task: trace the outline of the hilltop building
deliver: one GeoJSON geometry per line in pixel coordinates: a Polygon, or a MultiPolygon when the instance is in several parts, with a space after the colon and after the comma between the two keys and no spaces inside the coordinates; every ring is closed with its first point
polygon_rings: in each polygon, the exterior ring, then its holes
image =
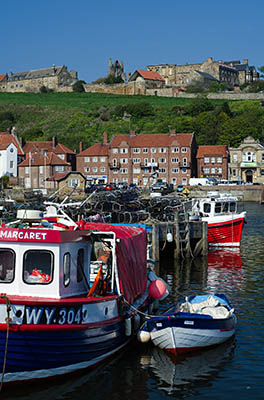
{"type": "Polygon", "coordinates": [[[183,65],[171,64],[166,64],[148,65],[146,70],[159,72],[160,75],[164,77],[167,85],[183,86],[187,86],[195,80],[216,80],[219,82],[225,82],[231,87],[256,80],[259,78],[259,74],[256,72],[256,68],[253,66],[249,66],[247,58],[242,63],[239,61],[233,61],[223,62],[222,60],[214,61],[212,57],[208,57],[208,59],[201,63],[191,64],[187,62],[183,65]]]}
{"type": "Polygon", "coordinates": [[[52,65],[53,67],[14,73],[6,74],[0,75],[0,84],[0,91],[7,92],[39,92],[41,87],[45,86],[44,87],[50,90],[57,91],[65,91],[68,87],[68,89],[78,80],[77,76],[77,72],[72,70],[70,72],[65,65],[59,66],[52,65]],[[6,75],[1,79],[1,77],[2,75],[6,75]]]}

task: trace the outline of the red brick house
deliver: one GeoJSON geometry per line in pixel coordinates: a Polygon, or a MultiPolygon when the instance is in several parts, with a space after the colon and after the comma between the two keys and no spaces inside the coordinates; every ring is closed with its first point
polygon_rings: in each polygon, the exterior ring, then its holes
{"type": "Polygon", "coordinates": [[[213,177],[218,180],[223,179],[227,179],[228,175],[228,147],[225,145],[212,145],[208,146],[199,146],[197,154],[197,177],[213,177]]]}
{"type": "Polygon", "coordinates": [[[91,146],[85,150],[82,149],[82,142],[80,145],[80,152],[76,158],[76,169],[84,175],[88,181],[99,181],[104,183],[109,182],[109,169],[108,160],[109,158],[108,153],[109,145],[107,142],[107,135],[106,131],[103,135],[103,143],[97,143],[91,146]]]}
{"type": "Polygon", "coordinates": [[[36,153],[40,153],[43,155],[48,152],[52,152],[60,158],[66,162],[71,164],[72,170],[76,170],[76,153],[64,145],[59,143],[58,142],[56,137],[52,137],[52,141],[32,141],[26,142],[23,146],[23,150],[25,154],[26,155],[30,153],[32,154],[36,153]]]}
{"type": "Polygon", "coordinates": [[[60,172],[68,172],[72,170],[71,164],[67,162],[53,152],[48,152],[40,153],[38,152],[32,153],[31,152],[27,154],[27,158],[18,165],[18,172],[20,185],[24,186],[26,188],[42,188],[53,189],[55,188],[55,184],[54,180],[50,181],[46,179],[51,177],[55,174],[60,172]]]}
{"type": "Polygon", "coordinates": [[[135,130],[127,134],[122,134],[114,135],[108,145],[107,138],[105,133],[103,144],[96,144],[81,152],[77,156],[77,169],[90,179],[100,179],[108,182],[134,184],[142,186],[148,186],[155,182],[158,178],[168,183],[177,184],[188,184],[189,178],[196,175],[196,143],[194,133],[177,133],[173,130],[168,134],[136,134],[135,130]]]}

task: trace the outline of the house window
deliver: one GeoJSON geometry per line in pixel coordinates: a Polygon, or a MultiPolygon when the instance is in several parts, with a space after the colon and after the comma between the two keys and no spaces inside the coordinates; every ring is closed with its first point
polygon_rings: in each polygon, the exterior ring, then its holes
{"type": "Polygon", "coordinates": [[[264,176],[264,169],[261,169],[261,176],[264,176]]]}
{"type": "Polygon", "coordinates": [[[182,168],[182,173],[186,173],[187,171],[187,169],[186,168],[182,168]]]}
{"type": "Polygon", "coordinates": [[[105,172],[105,167],[100,167],[100,172],[105,172]]]}
{"type": "Polygon", "coordinates": [[[144,166],[147,166],[148,164],[148,158],[144,158],[144,166]]]}
{"type": "Polygon", "coordinates": [[[128,153],[128,148],[121,148],[120,151],[121,155],[122,154],[128,153]]]}
{"type": "Polygon", "coordinates": [[[210,172],[210,168],[206,168],[208,167],[204,168],[203,169],[203,173],[205,174],[209,174],[210,172]]]}
{"type": "Polygon", "coordinates": [[[159,149],[159,153],[165,153],[166,152],[166,148],[162,148],[164,147],[160,148],[159,149]]]}
{"type": "Polygon", "coordinates": [[[98,160],[98,158],[97,157],[93,157],[92,160],[93,162],[97,162],[98,160]]]}
{"type": "Polygon", "coordinates": [[[133,173],[136,174],[140,174],[140,168],[133,168],[133,173]]]}
{"type": "Polygon", "coordinates": [[[14,167],[14,161],[10,161],[10,169],[13,169],[14,167]]]}
{"type": "Polygon", "coordinates": [[[63,154],[58,154],[58,155],[63,161],[65,159],[65,155],[63,154]]]}
{"type": "Polygon", "coordinates": [[[42,174],[43,174],[44,168],[45,167],[41,166],[39,168],[39,173],[42,174]]]}
{"type": "Polygon", "coordinates": [[[218,169],[218,173],[221,174],[222,174],[222,168],[220,166],[218,169]]]}
{"type": "Polygon", "coordinates": [[[118,148],[113,148],[112,151],[113,154],[117,154],[118,152],[118,148]]]}
{"type": "Polygon", "coordinates": [[[262,155],[262,161],[264,161],[264,152],[262,155]]]}
{"type": "Polygon", "coordinates": [[[113,167],[116,167],[117,165],[117,159],[113,159],[113,167]]]}
{"type": "Polygon", "coordinates": [[[159,162],[162,163],[166,163],[166,158],[159,158],[159,162]]]}
{"type": "Polygon", "coordinates": [[[89,171],[90,173],[90,168],[88,167],[83,169],[85,170],[84,171],[88,173],[89,171]]]}
{"type": "Polygon", "coordinates": [[[86,163],[90,162],[90,157],[85,157],[84,160],[85,164],[86,163]]]}
{"type": "Polygon", "coordinates": [[[232,169],[232,176],[235,177],[236,177],[236,169],[232,169]]]}
{"type": "Polygon", "coordinates": [[[71,187],[77,187],[75,186],[79,187],[80,185],[80,179],[74,178],[70,179],[68,181],[68,186],[71,187]]]}
{"type": "Polygon", "coordinates": [[[41,188],[43,185],[44,187],[44,179],[42,176],[39,181],[40,183],[41,188]]]}
{"type": "Polygon", "coordinates": [[[64,172],[64,166],[55,166],[55,171],[58,172],[64,172]]]}
{"type": "Polygon", "coordinates": [[[179,172],[179,168],[172,168],[172,173],[178,173],[179,172]]]}
{"type": "Polygon", "coordinates": [[[29,174],[29,167],[25,167],[25,174],[29,174]]]}
{"type": "Polygon", "coordinates": [[[103,164],[105,161],[105,157],[101,157],[100,160],[103,164]]]}
{"type": "Polygon", "coordinates": [[[128,159],[127,158],[123,158],[119,160],[121,161],[119,162],[124,163],[128,163],[128,159]]]}
{"type": "Polygon", "coordinates": [[[186,147],[182,147],[181,150],[182,153],[186,153],[187,152],[187,148],[186,147]]]}
{"type": "Polygon", "coordinates": [[[177,146],[176,148],[172,148],[172,153],[179,153],[179,149],[177,146]]]}
{"type": "Polygon", "coordinates": [[[141,159],[139,158],[133,158],[133,164],[137,164],[140,163],[141,159]]]}
{"type": "Polygon", "coordinates": [[[183,166],[187,166],[187,158],[183,158],[183,166]]]}
{"type": "Polygon", "coordinates": [[[128,173],[128,169],[126,168],[121,168],[120,171],[121,174],[127,174],[128,173]]]}
{"type": "Polygon", "coordinates": [[[148,153],[148,148],[143,148],[142,152],[143,150],[143,153],[148,153]]]}
{"type": "Polygon", "coordinates": [[[166,168],[159,168],[159,173],[166,173],[166,168]]]}
{"type": "Polygon", "coordinates": [[[98,168],[97,167],[93,167],[92,170],[94,173],[98,172],[98,168]]]}
{"type": "Polygon", "coordinates": [[[133,148],[133,153],[140,153],[140,148],[133,148]]]}
{"type": "Polygon", "coordinates": [[[151,153],[156,153],[156,148],[151,148],[151,153]]]}
{"type": "Polygon", "coordinates": [[[222,157],[218,157],[217,159],[217,163],[222,163],[222,157]]]}
{"type": "Polygon", "coordinates": [[[213,166],[211,169],[211,174],[215,174],[215,168],[213,166]]]}
{"type": "Polygon", "coordinates": [[[211,157],[211,163],[214,164],[215,162],[215,157],[211,157]]]}
{"type": "Polygon", "coordinates": [[[172,163],[178,163],[179,162],[179,158],[177,157],[173,158],[171,160],[172,163]]]}
{"type": "Polygon", "coordinates": [[[209,157],[204,157],[204,162],[205,164],[210,162],[210,161],[209,157]]]}

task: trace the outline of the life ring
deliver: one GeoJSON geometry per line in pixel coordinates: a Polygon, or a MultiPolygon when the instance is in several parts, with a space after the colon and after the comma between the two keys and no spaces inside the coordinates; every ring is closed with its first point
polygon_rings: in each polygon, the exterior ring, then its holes
{"type": "Polygon", "coordinates": [[[93,283],[93,284],[88,293],[88,297],[93,295],[93,294],[96,290],[101,280],[102,282],[103,278],[102,264],[99,269],[94,282],[93,283]]]}

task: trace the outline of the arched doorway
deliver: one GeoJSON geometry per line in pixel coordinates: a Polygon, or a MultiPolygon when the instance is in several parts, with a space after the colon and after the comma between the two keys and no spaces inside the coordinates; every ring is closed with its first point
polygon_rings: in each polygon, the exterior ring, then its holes
{"type": "Polygon", "coordinates": [[[252,170],[246,170],[246,183],[253,183],[253,174],[252,170]]]}

